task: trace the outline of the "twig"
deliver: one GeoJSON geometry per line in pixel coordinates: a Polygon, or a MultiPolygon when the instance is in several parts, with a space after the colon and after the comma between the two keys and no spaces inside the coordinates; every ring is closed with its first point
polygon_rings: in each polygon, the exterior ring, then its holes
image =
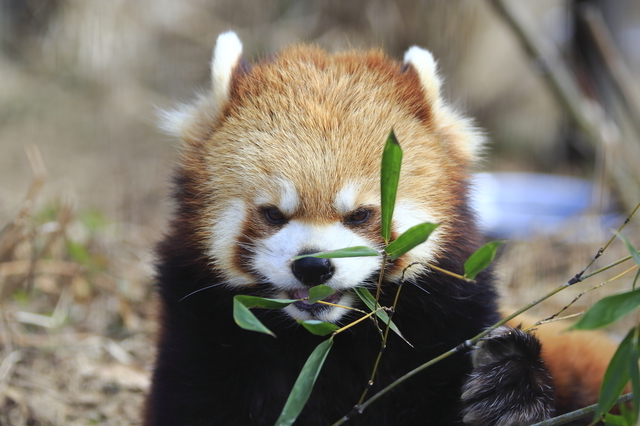
{"type": "MultiPolygon", "coordinates": [[[[585,294],[601,287],[617,279],[638,268],[638,265],[635,265],[614,277],[601,283],[596,286],[586,290],[577,295],[574,299],[560,310],[553,315],[545,319],[539,321],[534,324],[531,328],[535,327],[542,324],[551,322],[559,320],[555,318],[571,306],[585,294]]],[[[584,313],[578,313],[578,314],[567,316],[559,319],[566,319],[575,316],[581,315],[584,313]]],[[[629,260],[632,256],[629,256],[621,260],[624,261],[629,260]]],[[[616,265],[623,262],[619,261],[609,267],[617,266],[616,265]]]]}
{"type": "Polygon", "coordinates": [[[535,330],[539,325],[543,325],[549,323],[561,321],[575,318],[584,315],[584,312],[579,312],[577,313],[568,315],[561,317],[557,317],[557,314],[553,316],[546,319],[537,321],[535,324],[530,327],[522,330],[525,332],[529,332],[535,330]]]}
{"type": "MultiPolygon", "coordinates": [[[[639,202],[618,229],[616,233],[614,233],[604,246],[599,249],[596,254],[585,268],[577,274],[571,281],[576,281],[571,284],[574,284],[583,280],[602,271],[602,269],[595,271],[588,275],[583,277],[583,275],[595,262],[604,252],[611,244],[615,239],[617,234],[621,232],[624,227],[629,223],[640,207],[640,203],[639,202]]],[[[620,260],[616,263],[612,264],[614,266],[627,260],[632,257],[629,256],[620,260]]]]}
{"type": "Polygon", "coordinates": [[[370,317],[374,316],[377,312],[377,310],[374,310],[355,320],[337,330],[336,330],[332,333],[332,337],[348,329],[370,317]]]}
{"type": "Polygon", "coordinates": [[[382,356],[387,344],[389,333],[391,326],[393,314],[395,312],[404,281],[404,277],[406,270],[410,268],[413,264],[403,269],[402,278],[396,292],[392,307],[388,314],[388,319],[384,333],[382,338],[381,347],[373,367],[370,379],[359,400],[357,407],[359,407],[364,401],[368,392],[373,385],[382,356]]]}
{"type": "MultiPolygon", "coordinates": [[[[569,422],[586,416],[595,412],[598,408],[598,404],[594,404],[575,411],[562,415],[555,417],[551,419],[536,423],[531,426],[557,426],[565,424],[569,422]]],[[[633,393],[629,393],[624,395],[617,399],[614,405],[617,405],[631,401],[633,397],[633,393]]]]}

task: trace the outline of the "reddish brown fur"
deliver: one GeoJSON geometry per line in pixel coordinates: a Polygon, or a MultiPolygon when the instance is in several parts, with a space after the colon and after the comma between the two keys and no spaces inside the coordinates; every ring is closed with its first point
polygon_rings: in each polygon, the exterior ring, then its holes
{"type": "MultiPolygon", "coordinates": [[[[567,331],[569,324],[557,322],[539,326],[534,333],[543,343],[543,358],[553,378],[559,414],[597,403],[599,390],[607,367],[616,350],[617,345],[605,333],[589,331],[567,331]]],[[[522,325],[529,328],[534,322],[528,319],[523,320],[519,317],[509,323],[513,326],[522,325]]]]}
{"type": "MultiPolygon", "coordinates": [[[[473,162],[460,147],[476,136],[472,128],[461,125],[462,119],[445,107],[436,112],[424,101],[425,93],[418,74],[414,68],[389,59],[379,50],[329,55],[315,47],[293,46],[272,59],[260,62],[246,72],[235,72],[231,81],[230,98],[218,117],[206,117],[187,132],[182,160],[184,175],[193,180],[196,191],[188,201],[195,218],[201,224],[196,231],[195,240],[207,244],[210,239],[209,229],[212,223],[216,223],[228,200],[239,199],[251,204],[257,194],[270,193],[278,176],[294,182],[302,204],[292,217],[318,223],[330,223],[342,218],[334,209],[333,198],[347,182],[354,181],[359,187],[357,204],[362,205],[379,203],[379,162],[384,140],[393,126],[407,158],[422,158],[427,161],[403,163],[398,202],[407,201],[419,210],[431,214],[423,220],[439,222],[444,240],[434,247],[434,257],[445,243],[455,245],[459,231],[451,226],[459,209],[467,202],[459,195],[466,193],[466,174],[473,162]]],[[[418,259],[402,259],[398,263],[398,268],[418,259]]]]}

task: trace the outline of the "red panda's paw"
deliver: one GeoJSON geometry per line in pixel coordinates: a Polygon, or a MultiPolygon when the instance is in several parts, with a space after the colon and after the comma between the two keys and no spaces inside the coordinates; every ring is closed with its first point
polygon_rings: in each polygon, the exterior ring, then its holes
{"type": "Polygon", "coordinates": [[[519,329],[506,326],[502,326],[493,331],[478,345],[473,354],[473,371],[463,387],[462,399],[464,406],[463,415],[464,424],[472,426],[481,425],[487,426],[528,425],[550,418],[554,410],[552,381],[541,357],[541,344],[536,337],[519,329]]]}

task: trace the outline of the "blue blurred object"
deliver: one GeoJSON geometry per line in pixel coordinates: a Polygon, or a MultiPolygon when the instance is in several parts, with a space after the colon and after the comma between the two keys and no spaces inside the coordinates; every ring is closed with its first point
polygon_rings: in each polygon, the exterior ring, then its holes
{"type": "Polygon", "coordinates": [[[535,234],[546,234],[557,231],[570,220],[576,218],[591,206],[593,185],[590,181],[566,176],[531,173],[481,173],[476,175],[472,203],[479,215],[485,233],[492,238],[526,239],[535,234]]]}

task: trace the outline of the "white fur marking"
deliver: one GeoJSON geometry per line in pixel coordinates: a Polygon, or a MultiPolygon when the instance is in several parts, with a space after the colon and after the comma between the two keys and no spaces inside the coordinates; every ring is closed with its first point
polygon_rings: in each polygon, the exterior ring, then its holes
{"type": "Polygon", "coordinates": [[[339,214],[344,215],[351,212],[355,210],[357,206],[356,201],[356,187],[354,183],[350,182],[343,186],[337,194],[334,201],[334,205],[339,214]]]}
{"type": "Polygon", "coordinates": [[[439,96],[441,82],[437,72],[437,66],[432,54],[427,50],[414,45],[404,54],[404,63],[412,65],[418,73],[427,98],[429,100],[433,107],[438,107],[440,100],[440,94],[439,96]]]}
{"type": "Polygon", "coordinates": [[[278,206],[281,211],[286,215],[291,215],[295,212],[298,207],[300,202],[298,193],[293,183],[287,180],[282,179],[281,182],[282,187],[281,188],[280,198],[278,206]]]}
{"type": "MultiPolygon", "coordinates": [[[[304,287],[294,276],[291,270],[292,258],[307,250],[327,251],[345,247],[366,245],[373,246],[374,242],[365,239],[339,223],[324,225],[318,225],[307,223],[297,220],[292,220],[278,232],[261,241],[256,241],[256,249],[252,268],[276,288],[280,290],[278,297],[289,298],[288,293],[304,287]]],[[[362,257],[360,258],[340,258],[331,260],[335,269],[333,276],[325,284],[339,291],[348,291],[362,284],[380,269],[380,257],[362,257]]],[[[336,322],[343,314],[345,309],[333,308],[322,311],[319,319],[336,322]]],[[[310,313],[299,310],[292,304],[285,311],[295,319],[311,319],[310,313]]],[[[340,298],[340,304],[351,304],[353,300],[348,292],[340,298]]]]}
{"type": "Polygon", "coordinates": [[[239,62],[242,52],[242,45],[236,33],[230,31],[219,35],[214,49],[211,70],[213,96],[215,105],[219,106],[223,104],[228,100],[229,92],[229,88],[233,71],[239,62]]]}
{"type": "Polygon", "coordinates": [[[159,114],[160,118],[160,123],[159,123],[161,130],[167,134],[178,138],[184,136],[185,130],[195,113],[196,108],[192,105],[180,104],[176,108],[169,110],[160,110],[159,114]]]}
{"type": "Polygon", "coordinates": [[[268,194],[260,194],[253,199],[253,203],[258,206],[272,205],[276,207],[287,216],[293,215],[299,206],[300,202],[298,193],[293,183],[285,179],[279,178],[274,183],[274,187],[279,186],[279,194],[275,195],[267,193],[268,194]]]}
{"type": "Polygon", "coordinates": [[[242,231],[247,212],[246,211],[246,205],[243,200],[237,199],[231,201],[227,207],[216,217],[215,222],[211,224],[210,245],[208,255],[213,259],[219,270],[225,272],[225,277],[227,285],[236,286],[246,285],[253,282],[253,279],[240,272],[235,269],[233,255],[235,252],[235,247],[242,231]],[[230,271],[235,271],[234,275],[230,275],[230,271]]]}

